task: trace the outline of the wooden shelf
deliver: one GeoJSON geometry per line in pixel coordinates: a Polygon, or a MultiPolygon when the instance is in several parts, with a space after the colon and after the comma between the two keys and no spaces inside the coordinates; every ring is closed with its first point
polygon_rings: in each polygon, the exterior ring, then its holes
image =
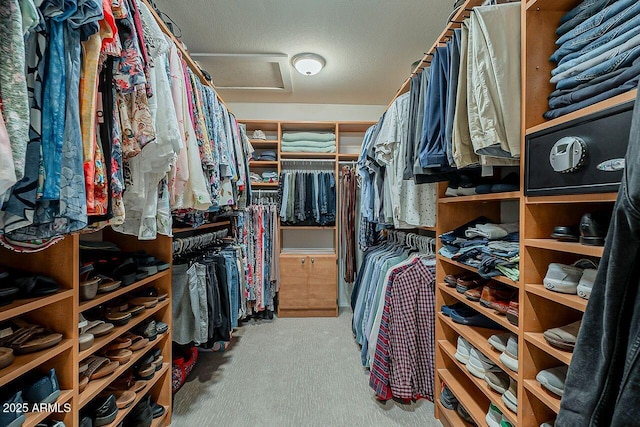
{"type": "Polygon", "coordinates": [[[459,368],[483,393],[503,414],[511,423],[516,424],[517,415],[507,408],[503,402],[500,394],[493,390],[485,381],[472,375],[465,366],[461,364],[455,357],[456,347],[448,341],[444,340],[437,343],[441,348],[459,368]]]}
{"type": "Polygon", "coordinates": [[[276,146],[280,143],[280,139],[268,139],[264,140],[260,139],[250,139],[250,143],[255,147],[260,146],[276,146]]]}
{"type": "Polygon", "coordinates": [[[605,248],[601,246],[589,246],[574,242],[563,242],[552,239],[525,239],[524,242],[525,246],[547,249],[561,252],[572,253],[579,255],[582,255],[594,257],[602,257],[605,248]]]}
{"type": "Polygon", "coordinates": [[[436,227],[424,226],[422,226],[418,229],[429,231],[436,232],[436,227]]]}
{"type": "Polygon", "coordinates": [[[591,194],[569,195],[547,196],[525,196],[525,204],[546,204],[591,203],[600,203],[615,202],[617,198],[617,192],[612,193],[599,193],[591,194]]]}
{"type": "Polygon", "coordinates": [[[588,301],[576,295],[565,294],[551,291],[545,288],[544,285],[538,284],[525,284],[525,291],[539,296],[556,303],[564,305],[583,312],[585,311],[588,303],[588,301]]]}
{"type": "Polygon", "coordinates": [[[488,308],[477,302],[472,301],[468,299],[461,293],[457,292],[455,288],[447,287],[445,283],[441,283],[437,285],[441,291],[446,293],[461,302],[470,307],[494,321],[501,326],[517,335],[519,330],[518,327],[508,322],[505,316],[497,314],[494,309],[488,308]]]}
{"type": "Polygon", "coordinates": [[[295,152],[280,152],[279,154],[281,159],[295,158],[304,159],[316,159],[314,158],[323,159],[334,160],[336,157],[336,153],[317,153],[295,152]]]}
{"type": "Polygon", "coordinates": [[[126,325],[114,327],[114,328],[109,334],[95,338],[94,344],[90,348],[80,352],[79,359],[81,361],[92,355],[118,337],[124,333],[130,330],[137,325],[141,323],[169,305],[169,300],[162,301],[154,308],[147,309],[139,315],[132,318],[126,325]]]}
{"type": "Polygon", "coordinates": [[[511,377],[516,381],[518,377],[518,374],[505,366],[500,360],[500,355],[501,353],[494,349],[488,342],[488,340],[492,335],[504,333],[504,331],[488,329],[463,325],[455,323],[452,319],[439,312],[437,316],[442,322],[446,324],[457,333],[464,338],[477,349],[496,364],[511,377]]]}
{"type": "Polygon", "coordinates": [[[528,379],[530,380],[524,380],[524,387],[535,396],[543,403],[556,413],[559,413],[560,407],[560,401],[561,399],[549,391],[543,388],[541,384],[537,380],[533,379],[534,380],[528,379]]]}
{"type": "Polygon", "coordinates": [[[449,203],[482,202],[505,201],[516,200],[520,200],[520,194],[519,190],[514,192],[493,193],[487,194],[482,194],[467,196],[445,197],[441,197],[438,199],[438,203],[449,203]]]}
{"type": "Polygon", "coordinates": [[[460,402],[464,402],[463,406],[477,425],[485,425],[485,417],[487,408],[481,407],[473,398],[465,388],[465,386],[457,379],[453,373],[446,369],[437,369],[437,373],[438,375],[460,402]]]}
{"type": "Polygon", "coordinates": [[[174,234],[192,231],[199,231],[216,228],[221,228],[230,226],[230,221],[226,221],[222,221],[211,223],[206,223],[196,228],[192,227],[177,227],[172,229],[172,233],[174,234]]]}
{"type": "Polygon", "coordinates": [[[16,299],[11,304],[1,307],[0,308],[0,322],[19,316],[24,314],[59,302],[69,298],[73,298],[74,291],[70,289],[62,290],[49,296],[25,299],[16,299]]]}
{"type": "Polygon", "coordinates": [[[284,230],[335,230],[337,226],[293,226],[281,225],[280,228],[284,230]]]}
{"type": "MultiPolygon", "coordinates": [[[[543,130],[550,129],[576,119],[582,118],[587,115],[602,111],[606,109],[626,102],[635,100],[637,93],[637,88],[630,91],[611,98],[579,110],[526,129],[526,136],[543,130]]],[[[549,1],[553,0],[539,0],[539,2],[549,1]]]]}
{"type": "Polygon", "coordinates": [[[101,305],[120,296],[131,292],[147,284],[155,281],[170,274],[170,270],[166,270],[134,283],[131,285],[119,288],[112,292],[102,294],[91,300],[80,302],[80,312],[83,312],[99,305],[101,305]]]}
{"type": "Polygon", "coordinates": [[[83,407],[88,403],[97,395],[108,387],[111,383],[122,375],[149,351],[164,340],[169,334],[167,331],[166,333],[159,335],[157,339],[148,343],[144,348],[134,352],[130,360],[125,364],[120,366],[111,374],[103,378],[95,380],[89,382],[85,390],[79,394],[79,405],[81,409],[83,407]]]}
{"type": "MultiPolygon", "coordinates": [[[[438,260],[460,267],[472,272],[477,273],[478,269],[474,267],[455,261],[438,254],[437,257],[438,260]]],[[[514,287],[519,288],[519,283],[512,280],[505,276],[496,276],[491,278],[492,280],[514,287]]]]}
{"type": "Polygon", "coordinates": [[[562,12],[570,10],[576,5],[576,0],[528,0],[526,3],[526,9],[529,10],[534,8],[540,11],[557,11],[562,12]]]}
{"type": "MultiPolygon", "coordinates": [[[[156,372],[153,378],[147,381],[146,387],[136,394],[136,398],[132,404],[127,408],[118,410],[116,418],[112,423],[107,425],[109,427],[115,427],[119,425],[126,416],[135,406],[151,389],[158,380],[169,371],[170,363],[163,363],[162,368],[156,372]]],[[[164,414],[163,417],[167,417],[164,414]]]]}
{"type": "MultiPolygon", "coordinates": [[[[23,427],[34,427],[41,422],[54,413],[54,412],[45,411],[41,412],[31,412],[26,414],[26,419],[22,426],[23,427]]],[[[70,401],[73,396],[73,390],[61,390],[60,396],[58,398],[55,403],[61,406],[70,401]]]]}
{"type": "Polygon", "coordinates": [[[350,154],[352,153],[347,154],[343,153],[342,154],[338,154],[338,160],[343,161],[357,161],[360,155],[361,154],[356,153],[350,154]]]}
{"type": "Polygon", "coordinates": [[[249,164],[250,167],[260,167],[264,168],[271,167],[278,167],[279,163],[278,161],[250,161],[249,164]]]}
{"type": "Polygon", "coordinates": [[[12,364],[0,370],[0,387],[44,364],[57,356],[73,347],[73,339],[63,339],[59,344],[51,348],[28,354],[16,356],[12,364]]]}
{"type": "Polygon", "coordinates": [[[556,348],[548,344],[543,335],[543,333],[526,332],[524,335],[525,340],[530,343],[534,345],[546,353],[551,355],[560,361],[568,365],[571,363],[572,353],[568,351],[564,351],[556,348]]]}
{"type": "Polygon", "coordinates": [[[252,182],[251,185],[252,188],[277,188],[279,184],[278,182],[270,183],[264,182],[260,182],[258,183],[252,182]]]}

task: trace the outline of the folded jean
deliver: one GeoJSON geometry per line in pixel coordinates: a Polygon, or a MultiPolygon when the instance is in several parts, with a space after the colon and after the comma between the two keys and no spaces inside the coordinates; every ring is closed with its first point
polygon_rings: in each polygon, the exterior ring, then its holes
{"type": "Polygon", "coordinates": [[[508,224],[479,224],[466,230],[465,235],[470,238],[477,237],[484,237],[490,240],[496,240],[501,239],[505,237],[511,232],[517,231],[519,228],[519,223],[510,223],[508,224]]]}
{"type": "Polygon", "coordinates": [[[557,89],[569,89],[577,87],[582,83],[593,79],[599,76],[610,73],[620,68],[626,67],[633,63],[636,59],[640,58],[640,45],[628,51],[622,52],[616,56],[586,70],[576,75],[559,81],[557,84],[557,89]]]}
{"type": "Polygon", "coordinates": [[[557,63],[565,56],[570,53],[578,51],[598,39],[603,35],[627,21],[638,15],[640,11],[640,3],[633,0],[618,0],[584,22],[569,32],[563,35],[556,43],[561,46],[550,56],[550,60],[557,63]]]}
{"type": "Polygon", "coordinates": [[[610,59],[628,50],[640,45],[640,26],[618,38],[580,57],[561,65],[552,71],[553,76],[549,81],[555,84],[561,80],[578,74],[610,59]]]}
{"type": "Polygon", "coordinates": [[[558,96],[549,99],[549,106],[551,110],[569,106],[576,103],[587,100],[613,89],[618,88],[633,80],[640,74],[640,59],[636,59],[632,65],[623,69],[617,70],[612,73],[601,76],[591,81],[591,84],[583,85],[573,90],[558,96]]]}
{"type": "Polygon", "coordinates": [[[548,111],[543,114],[544,118],[550,120],[586,107],[613,97],[623,93],[625,93],[637,87],[640,76],[637,75],[620,86],[613,88],[588,99],[570,105],[566,107],[555,109],[548,111]]]}
{"type": "Polygon", "coordinates": [[[623,35],[636,29],[640,24],[640,16],[635,16],[630,19],[619,26],[611,29],[609,31],[579,50],[568,54],[561,58],[557,65],[563,65],[568,62],[580,57],[587,53],[599,48],[604,45],[609,43],[613,40],[623,36],[623,35]]]}
{"type": "Polygon", "coordinates": [[[615,0],[585,0],[575,7],[561,18],[561,24],[556,31],[556,34],[560,36],[568,32],[587,19],[599,12],[605,7],[615,0]]]}

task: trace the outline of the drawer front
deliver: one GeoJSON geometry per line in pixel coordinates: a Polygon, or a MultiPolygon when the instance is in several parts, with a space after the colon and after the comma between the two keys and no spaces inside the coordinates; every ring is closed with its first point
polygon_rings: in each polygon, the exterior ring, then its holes
{"type": "Polygon", "coordinates": [[[624,159],[628,143],[634,102],[633,101],[572,121],[547,130],[541,131],[527,136],[525,142],[526,157],[525,172],[525,196],[613,192],[617,191],[623,175],[623,165],[619,160],[624,159]]]}
{"type": "Polygon", "coordinates": [[[313,255],[309,255],[309,308],[319,309],[326,308],[335,308],[337,305],[337,264],[335,255],[323,255],[319,256],[313,255]]]}
{"type": "Polygon", "coordinates": [[[308,308],[308,289],[309,261],[307,256],[303,255],[294,256],[290,255],[280,255],[280,289],[278,294],[279,306],[283,308],[300,309],[308,308]]]}

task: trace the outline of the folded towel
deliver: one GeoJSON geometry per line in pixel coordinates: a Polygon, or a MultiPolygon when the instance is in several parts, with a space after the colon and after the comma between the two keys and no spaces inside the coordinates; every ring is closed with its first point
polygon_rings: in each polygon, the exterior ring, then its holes
{"type": "Polygon", "coordinates": [[[282,144],[283,147],[315,147],[324,148],[337,145],[334,139],[330,141],[323,141],[319,142],[315,141],[283,141],[282,144]]]}
{"type": "Polygon", "coordinates": [[[335,133],[302,132],[297,132],[295,133],[284,133],[282,136],[282,141],[309,141],[322,142],[334,140],[335,142],[335,133]]]}
{"type": "Polygon", "coordinates": [[[336,147],[334,144],[333,146],[324,148],[320,147],[311,147],[307,146],[303,147],[282,147],[281,150],[283,152],[289,152],[296,153],[294,152],[325,153],[332,153],[336,151],[336,147]]]}

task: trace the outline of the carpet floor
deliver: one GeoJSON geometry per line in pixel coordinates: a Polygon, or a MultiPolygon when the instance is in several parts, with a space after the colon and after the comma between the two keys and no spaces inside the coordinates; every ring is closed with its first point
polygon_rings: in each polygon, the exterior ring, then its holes
{"type": "Polygon", "coordinates": [[[410,426],[433,427],[442,425],[433,417],[433,404],[423,400],[410,405],[403,405],[392,402],[382,404],[376,401],[368,384],[369,376],[360,363],[360,353],[351,333],[351,311],[345,311],[338,318],[276,319],[269,321],[251,321],[236,329],[231,347],[224,353],[201,352],[198,364],[174,399],[172,427],[203,427],[222,426],[226,427],[265,426],[410,426]]]}

